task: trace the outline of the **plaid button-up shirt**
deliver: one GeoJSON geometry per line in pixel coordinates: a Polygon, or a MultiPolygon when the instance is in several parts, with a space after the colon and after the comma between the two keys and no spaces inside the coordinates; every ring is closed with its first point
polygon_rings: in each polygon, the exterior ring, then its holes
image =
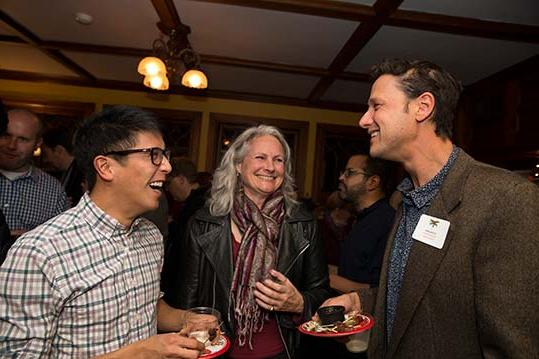
{"type": "Polygon", "coordinates": [[[28,230],[32,229],[68,209],[68,204],[66,194],[58,180],[39,169],[39,168],[33,167],[28,175],[12,181],[0,174],[0,203],[1,209],[5,216],[10,230],[24,229],[28,230]]]}
{"type": "Polygon", "coordinates": [[[86,193],[78,205],[20,237],[9,252],[8,257],[0,269],[0,357],[75,358],[85,358],[113,351],[135,341],[146,338],[156,333],[156,306],[159,296],[159,278],[162,262],[162,237],[156,226],[144,218],[138,218],[128,229],[98,208],[86,193]]]}

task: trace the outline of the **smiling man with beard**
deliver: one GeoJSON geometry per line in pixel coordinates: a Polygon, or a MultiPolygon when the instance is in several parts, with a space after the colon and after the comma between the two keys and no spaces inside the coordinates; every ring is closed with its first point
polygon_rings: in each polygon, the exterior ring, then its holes
{"type": "Polygon", "coordinates": [[[332,288],[343,294],[364,287],[377,287],[388,233],[393,222],[395,212],[388,202],[384,190],[389,166],[386,161],[375,159],[363,154],[350,156],[345,170],[340,174],[339,195],[342,199],[352,203],[358,213],[358,217],[351,231],[342,243],[338,274],[330,274],[330,284],[332,288]]]}
{"type": "Polygon", "coordinates": [[[76,206],[20,237],[13,246],[0,271],[0,357],[87,358],[100,355],[104,358],[163,357],[196,358],[203,345],[195,340],[173,333],[156,335],[157,329],[179,331],[184,311],[169,308],[164,302],[160,302],[159,278],[162,262],[163,242],[161,234],[153,223],[139,216],[145,212],[157,208],[166,176],[171,170],[169,161],[170,151],[166,149],[156,117],[139,109],[123,106],[114,106],[92,116],[84,122],[75,137],[75,158],[87,181],[89,190],[76,206]]]}

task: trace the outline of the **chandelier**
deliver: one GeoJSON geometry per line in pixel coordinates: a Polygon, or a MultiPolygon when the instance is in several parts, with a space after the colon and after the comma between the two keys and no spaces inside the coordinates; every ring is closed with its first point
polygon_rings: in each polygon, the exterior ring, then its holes
{"type": "Polygon", "coordinates": [[[145,77],[143,83],[146,86],[158,90],[167,90],[169,87],[169,81],[174,83],[178,82],[185,87],[197,89],[206,89],[208,86],[208,81],[206,76],[200,66],[200,57],[192,48],[187,39],[187,35],[190,31],[188,26],[181,24],[175,29],[171,29],[168,33],[168,38],[167,42],[160,38],[153,41],[153,52],[156,56],[146,57],[139,62],[138,67],[138,72],[145,77]]]}

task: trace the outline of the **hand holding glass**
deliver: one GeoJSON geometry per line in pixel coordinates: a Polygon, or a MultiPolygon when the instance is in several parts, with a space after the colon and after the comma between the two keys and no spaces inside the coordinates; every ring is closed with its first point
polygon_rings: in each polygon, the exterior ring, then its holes
{"type": "Polygon", "coordinates": [[[207,307],[196,307],[188,310],[185,324],[182,332],[186,333],[190,337],[194,338],[203,343],[206,344],[214,340],[219,335],[219,324],[221,319],[220,314],[217,310],[207,307]]]}

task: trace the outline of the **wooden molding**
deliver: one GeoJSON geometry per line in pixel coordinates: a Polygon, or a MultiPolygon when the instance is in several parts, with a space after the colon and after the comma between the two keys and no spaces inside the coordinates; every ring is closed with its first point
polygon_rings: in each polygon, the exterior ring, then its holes
{"type": "MultiPolygon", "coordinates": [[[[277,104],[342,111],[355,112],[364,112],[366,105],[358,104],[342,103],[327,101],[308,102],[307,100],[286,97],[272,96],[262,94],[215,90],[209,90],[200,91],[187,89],[180,86],[174,86],[167,90],[157,94],[172,94],[197,97],[208,97],[277,104]]],[[[137,91],[151,93],[157,93],[155,92],[139,83],[111,80],[105,80],[89,81],[75,77],[47,75],[33,73],[14,71],[0,70],[0,79],[45,83],[51,83],[118,90],[131,91],[137,91]]]]}
{"type": "MultiPolygon", "coordinates": [[[[200,54],[202,64],[212,64],[237,67],[258,69],[260,70],[320,77],[330,75],[329,70],[320,68],[268,62],[243,59],[214,55],[200,54]]],[[[152,50],[146,49],[78,43],[59,41],[42,41],[41,47],[45,49],[89,53],[135,57],[142,58],[153,54],[152,50]]],[[[334,75],[334,76],[340,79],[359,82],[370,82],[368,74],[344,71],[334,75]]],[[[0,42],[17,43],[25,44],[26,42],[16,36],[4,35],[0,35],[0,42]]]]}
{"type": "Polygon", "coordinates": [[[82,117],[85,117],[91,114],[95,109],[95,104],[93,103],[72,101],[61,101],[46,99],[37,99],[33,96],[29,97],[24,95],[16,95],[8,94],[6,95],[2,95],[2,100],[7,107],[14,108],[27,109],[37,114],[44,113],[54,115],[74,115],[82,117]]]}

